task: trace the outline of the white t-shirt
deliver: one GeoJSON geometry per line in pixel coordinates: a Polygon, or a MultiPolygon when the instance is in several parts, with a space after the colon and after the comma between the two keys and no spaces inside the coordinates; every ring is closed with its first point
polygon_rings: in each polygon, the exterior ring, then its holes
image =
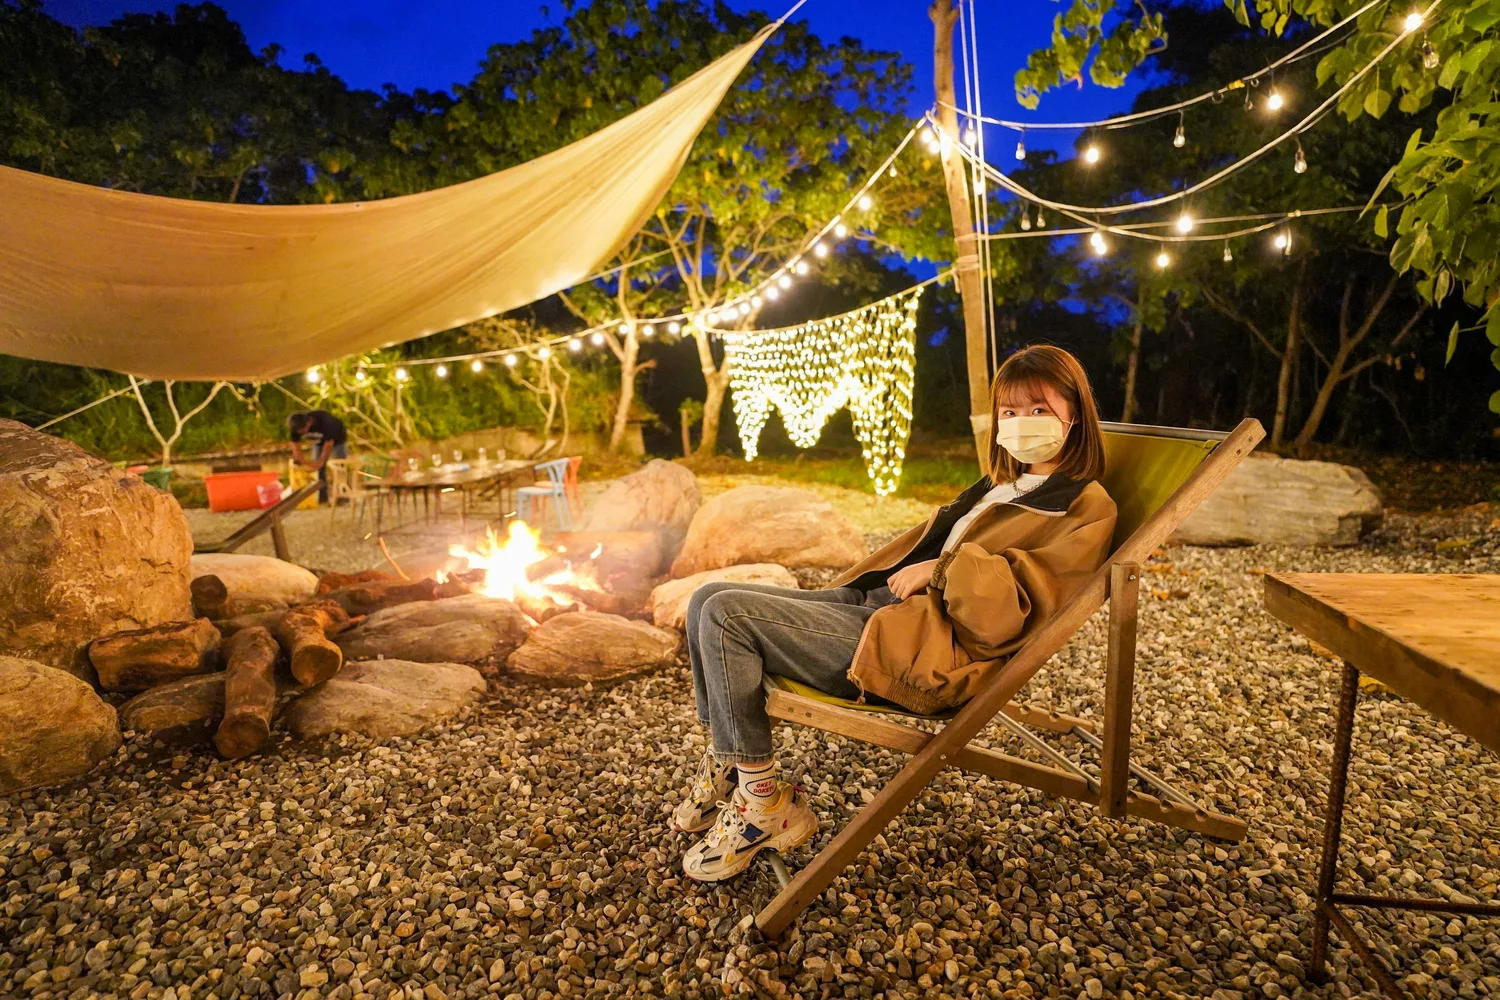
{"type": "Polygon", "coordinates": [[[1024,473],[1014,482],[998,484],[989,491],[975,504],[973,508],[956,522],[942,548],[942,552],[946,553],[955,547],[965,532],[981,512],[996,504],[1006,503],[1038,487],[1047,480],[1048,476],[1038,474],[1024,473]]]}

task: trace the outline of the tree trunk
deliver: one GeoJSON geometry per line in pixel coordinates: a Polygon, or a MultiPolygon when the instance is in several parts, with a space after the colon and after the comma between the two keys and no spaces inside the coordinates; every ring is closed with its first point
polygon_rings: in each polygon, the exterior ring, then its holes
{"type": "Polygon", "coordinates": [[[729,381],[729,360],[727,355],[721,364],[715,364],[709,334],[699,329],[694,335],[706,388],[698,454],[707,457],[715,455],[720,417],[729,381]]]}
{"type": "Polygon", "coordinates": [[[1336,388],[1343,379],[1350,348],[1354,345],[1345,342],[1336,353],[1328,371],[1318,390],[1308,416],[1293,443],[1299,447],[1308,444],[1316,434],[1336,388]]]}
{"type": "Polygon", "coordinates": [[[1288,413],[1292,375],[1299,346],[1300,326],[1300,308],[1306,265],[1304,261],[1294,285],[1290,309],[1288,314],[1286,343],[1282,353],[1280,370],[1278,375],[1276,405],[1269,445],[1274,448],[1283,442],[1288,413]]]}
{"type": "Polygon", "coordinates": [[[1138,291],[1135,322],[1130,343],[1124,389],[1124,401],[1122,409],[1121,421],[1127,423],[1132,422],[1138,409],[1136,396],[1138,369],[1143,329],[1140,309],[1142,292],[1138,291]]]}
{"type": "Polygon", "coordinates": [[[622,346],[620,361],[620,393],[611,431],[609,449],[610,453],[617,453],[624,439],[635,394],[635,380],[638,370],[639,341],[633,326],[627,329],[622,346]]]}
{"type": "Polygon", "coordinates": [[[989,396],[985,309],[979,254],[970,205],[964,161],[959,151],[960,134],[957,121],[952,34],[959,12],[954,0],[934,0],[928,12],[935,28],[934,79],[937,102],[937,116],[941,132],[943,169],[956,245],[954,269],[963,307],[970,420],[981,471],[987,472],[992,417],[989,396]]]}
{"type": "Polygon", "coordinates": [[[691,434],[690,423],[686,416],[680,413],[680,428],[681,432],[683,456],[686,458],[691,455],[691,434]]]}
{"type": "Polygon", "coordinates": [[[277,698],[276,665],[281,652],[270,631],[263,627],[253,627],[236,633],[225,642],[225,713],[216,733],[215,742],[221,754],[230,759],[240,758],[261,749],[269,740],[271,722],[277,698]]]}

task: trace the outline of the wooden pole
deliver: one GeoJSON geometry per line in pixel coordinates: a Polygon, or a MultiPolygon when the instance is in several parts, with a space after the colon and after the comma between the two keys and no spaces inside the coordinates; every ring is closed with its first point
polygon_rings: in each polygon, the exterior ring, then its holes
{"type": "Polygon", "coordinates": [[[1108,643],[1104,721],[1103,725],[1100,776],[1100,806],[1105,816],[1118,819],[1126,816],[1129,791],[1130,746],[1138,616],[1139,564],[1118,562],[1110,566],[1108,643]]]}
{"type": "Polygon", "coordinates": [[[935,27],[934,78],[937,101],[936,116],[940,127],[941,156],[956,246],[954,269],[963,307],[969,404],[971,421],[980,468],[987,473],[991,415],[984,297],[977,238],[972,219],[965,163],[959,152],[960,133],[957,120],[952,31],[960,12],[954,0],[933,0],[929,13],[935,27]]]}

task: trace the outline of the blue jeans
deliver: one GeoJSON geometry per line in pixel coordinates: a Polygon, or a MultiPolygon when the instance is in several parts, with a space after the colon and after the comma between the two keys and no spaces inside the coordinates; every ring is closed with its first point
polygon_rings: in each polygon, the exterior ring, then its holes
{"type": "MultiPolygon", "coordinates": [[[[327,504],[329,491],[328,472],[326,461],[318,470],[318,475],[320,484],[319,493],[319,504],[327,504]]],[[[329,460],[347,458],[347,444],[335,444],[329,455],[329,460]]]]}
{"type": "Polygon", "coordinates": [[[767,673],[787,677],[839,697],[857,698],[860,690],[846,675],[866,622],[876,609],[865,606],[865,594],[852,588],[809,591],[722,581],[701,586],[689,600],[685,626],[698,718],[710,730],[715,757],[722,763],[761,762],[773,756],[771,724],[765,708],[764,677],[767,673]]]}

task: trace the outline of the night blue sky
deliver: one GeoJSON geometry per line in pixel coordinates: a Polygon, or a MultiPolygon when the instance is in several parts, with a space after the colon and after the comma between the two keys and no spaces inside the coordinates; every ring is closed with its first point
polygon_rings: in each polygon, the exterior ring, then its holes
{"type": "MultiPolygon", "coordinates": [[[[332,71],[354,86],[376,89],[388,82],[407,90],[417,87],[440,90],[471,78],[489,44],[522,38],[558,17],[556,2],[550,19],[533,0],[217,0],[244,28],[254,48],[278,42],[285,49],[284,65],[297,67],[305,53],[316,53],[332,71]]],[[[978,7],[985,112],[1010,118],[1045,120],[1096,118],[1127,108],[1139,82],[1118,92],[1086,84],[1082,90],[1067,88],[1045,95],[1037,112],[1028,112],[1015,103],[1011,77],[1031,50],[1047,43],[1052,19],[1062,8],[1052,0],[990,0],[978,7]]],[[[823,37],[855,36],[869,47],[901,51],[914,68],[918,107],[930,102],[932,94],[932,31],[925,0],[810,0],[798,13],[823,37]]],[[[127,11],[170,10],[174,3],[151,0],[46,0],[45,10],[72,25],[105,23],[127,11]]],[[[782,11],[778,3],[729,0],[734,8],[782,11]]],[[[1028,136],[1028,146],[1044,146],[1042,135],[1028,136]]],[[[1071,145],[1072,136],[1058,133],[1059,145],[1071,145]]]]}

